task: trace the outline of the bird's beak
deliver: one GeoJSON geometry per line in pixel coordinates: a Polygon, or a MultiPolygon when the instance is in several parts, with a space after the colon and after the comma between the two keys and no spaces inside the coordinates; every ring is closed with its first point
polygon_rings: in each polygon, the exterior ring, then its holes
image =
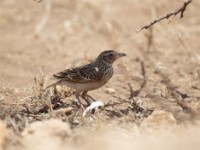
{"type": "Polygon", "coordinates": [[[127,55],[124,53],[117,53],[117,57],[119,58],[127,55]]]}

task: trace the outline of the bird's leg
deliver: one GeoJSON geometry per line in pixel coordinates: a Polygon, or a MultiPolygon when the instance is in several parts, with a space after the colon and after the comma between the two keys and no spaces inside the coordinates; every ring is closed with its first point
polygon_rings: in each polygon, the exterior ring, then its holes
{"type": "Polygon", "coordinates": [[[81,107],[85,108],[88,104],[88,103],[84,98],[85,101],[82,100],[81,97],[82,99],[82,94],[78,93],[76,94],[75,95],[75,96],[78,101],[79,105],[81,105],[81,107]],[[84,103],[85,102],[87,103],[84,103]]]}
{"type": "Polygon", "coordinates": [[[101,101],[97,101],[89,95],[86,93],[89,91],[84,91],[83,93],[82,91],[81,97],[86,101],[88,105],[83,113],[83,117],[88,113],[86,112],[91,112],[93,114],[95,111],[96,110],[100,107],[104,107],[104,103],[101,101]]]}
{"type": "Polygon", "coordinates": [[[80,98],[80,93],[79,93],[75,95],[76,99],[78,100],[79,104],[83,105],[80,98]]]}
{"type": "Polygon", "coordinates": [[[86,93],[89,91],[84,91],[84,93],[83,91],[81,95],[82,97],[85,101],[86,101],[89,106],[94,100],[94,99],[86,93]]]}
{"type": "Polygon", "coordinates": [[[92,102],[96,101],[94,98],[87,94],[86,95],[92,102]]]}

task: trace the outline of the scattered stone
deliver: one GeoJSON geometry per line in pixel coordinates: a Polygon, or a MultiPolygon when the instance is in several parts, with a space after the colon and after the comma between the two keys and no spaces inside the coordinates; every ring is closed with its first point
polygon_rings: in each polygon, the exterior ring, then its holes
{"type": "Polygon", "coordinates": [[[107,88],[106,91],[106,93],[111,94],[113,94],[117,91],[115,89],[111,88],[107,88]]]}
{"type": "Polygon", "coordinates": [[[159,130],[164,130],[169,129],[175,127],[176,127],[177,123],[176,125],[176,120],[172,114],[172,113],[161,110],[155,110],[152,114],[141,123],[141,128],[143,128],[143,129],[151,132],[151,131],[153,132],[159,130]]]}

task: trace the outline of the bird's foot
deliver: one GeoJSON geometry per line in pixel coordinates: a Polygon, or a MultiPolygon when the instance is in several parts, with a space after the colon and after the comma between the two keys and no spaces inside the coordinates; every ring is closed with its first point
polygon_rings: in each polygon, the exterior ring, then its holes
{"type": "Polygon", "coordinates": [[[96,102],[92,102],[88,107],[86,107],[85,111],[84,111],[82,116],[85,117],[87,113],[92,111],[93,110],[98,110],[99,107],[104,107],[104,103],[101,101],[94,101],[96,102]]]}
{"type": "Polygon", "coordinates": [[[81,96],[83,100],[87,103],[87,108],[89,106],[95,101],[90,95],[86,94],[82,94],[82,96],[81,96]]]}

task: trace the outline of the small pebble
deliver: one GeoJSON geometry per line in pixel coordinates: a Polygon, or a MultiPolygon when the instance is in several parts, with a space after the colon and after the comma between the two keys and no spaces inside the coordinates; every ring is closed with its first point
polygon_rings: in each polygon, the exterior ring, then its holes
{"type": "Polygon", "coordinates": [[[106,93],[113,94],[116,92],[115,89],[111,88],[107,88],[106,91],[106,93]]]}

